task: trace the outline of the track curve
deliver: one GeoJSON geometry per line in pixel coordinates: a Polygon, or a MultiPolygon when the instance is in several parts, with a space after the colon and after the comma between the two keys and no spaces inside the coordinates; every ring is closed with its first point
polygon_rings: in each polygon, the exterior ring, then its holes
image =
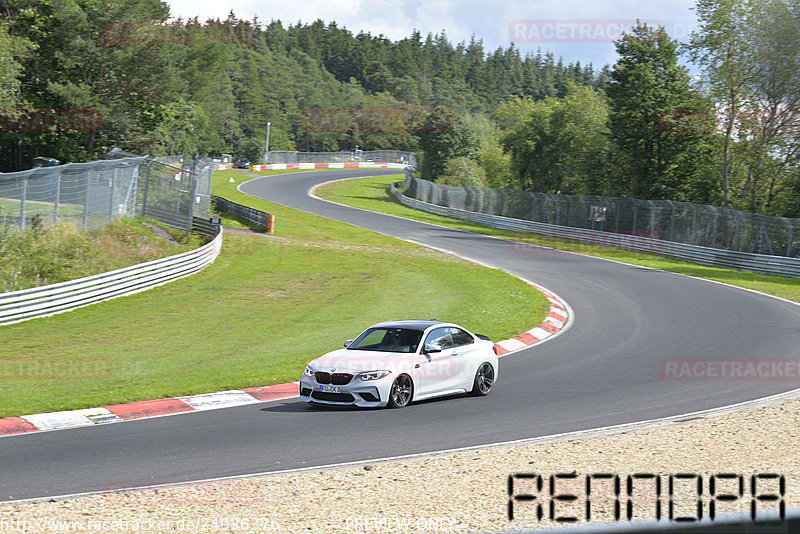
{"type": "Polygon", "coordinates": [[[273,471],[424,452],[528,438],[670,416],[746,401],[799,388],[797,381],[670,381],[661,378],[660,363],[664,358],[797,358],[800,345],[800,306],[755,293],[674,274],[557,251],[528,248],[521,252],[502,240],[337,205],[309,197],[306,192],[316,184],[340,178],[390,174],[394,171],[344,170],[277,175],[245,182],[240,188],[243,192],[295,208],[405,239],[444,249],[530,279],[556,292],[572,306],[576,320],[569,332],[551,341],[502,359],[500,378],[492,394],[484,398],[455,398],[421,403],[402,410],[361,411],[347,410],[310,411],[297,399],[125,423],[9,437],[1,440],[0,501],[70,494],[124,486],[169,483],[273,471]]]}

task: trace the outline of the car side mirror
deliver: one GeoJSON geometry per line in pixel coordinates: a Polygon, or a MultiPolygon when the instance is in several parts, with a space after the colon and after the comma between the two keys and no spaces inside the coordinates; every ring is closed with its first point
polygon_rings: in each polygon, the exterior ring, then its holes
{"type": "Polygon", "coordinates": [[[344,347],[346,348],[355,340],[349,339],[351,340],[346,340],[344,343],[344,347]]]}
{"type": "Polygon", "coordinates": [[[423,352],[427,354],[434,353],[438,353],[443,351],[440,347],[433,345],[426,344],[423,349],[423,352]]]}

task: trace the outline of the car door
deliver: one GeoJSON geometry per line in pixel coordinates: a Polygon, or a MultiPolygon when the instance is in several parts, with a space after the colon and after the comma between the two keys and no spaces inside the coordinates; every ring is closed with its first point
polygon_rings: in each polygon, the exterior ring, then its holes
{"type": "Polygon", "coordinates": [[[477,360],[481,359],[481,347],[476,343],[472,335],[460,328],[452,327],[450,329],[453,342],[453,355],[455,375],[454,378],[454,387],[460,387],[470,391],[473,384],[475,371],[480,363],[477,360]]]}
{"type": "Polygon", "coordinates": [[[426,395],[448,390],[456,387],[457,373],[452,336],[450,327],[439,327],[430,331],[424,341],[419,360],[419,383],[420,395],[426,395]],[[437,351],[426,352],[425,347],[434,347],[437,351]]]}

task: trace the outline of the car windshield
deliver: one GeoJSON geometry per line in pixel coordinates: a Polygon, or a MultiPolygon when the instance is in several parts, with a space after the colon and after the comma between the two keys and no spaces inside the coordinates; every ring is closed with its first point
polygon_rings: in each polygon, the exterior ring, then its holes
{"type": "Polygon", "coordinates": [[[422,336],[422,331],[413,329],[401,328],[377,327],[369,329],[363,333],[346,348],[352,350],[360,350],[389,352],[412,353],[416,351],[422,336]]]}

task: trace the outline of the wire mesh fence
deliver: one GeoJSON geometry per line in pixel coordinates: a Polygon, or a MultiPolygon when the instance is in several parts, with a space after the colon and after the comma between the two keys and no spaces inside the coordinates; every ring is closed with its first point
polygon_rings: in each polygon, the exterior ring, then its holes
{"type": "Polygon", "coordinates": [[[415,178],[407,171],[405,187],[407,196],[432,204],[474,212],[557,225],[626,234],[719,249],[776,256],[800,257],[800,219],[773,217],[704,205],[664,200],[645,200],[585,195],[559,195],[529,192],[518,190],[447,186],[415,178]]]}
{"type": "Polygon", "coordinates": [[[0,218],[5,226],[24,228],[32,224],[51,225],[68,222],[81,229],[89,229],[106,224],[119,217],[131,217],[138,215],[160,218],[157,214],[168,213],[174,215],[167,224],[190,228],[192,217],[208,217],[210,205],[211,175],[215,165],[209,158],[183,158],[179,156],[152,158],[112,150],[109,159],[85,163],[74,163],[10,173],[0,173],[0,218]]]}
{"type": "Polygon", "coordinates": [[[369,151],[355,150],[354,151],[326,152],[269,151],[265,155],[264,163],[273,164],[316,163],[344,163],[367,162],[398,163],[416,167],[416,158],[413,152],[386,150],[369,151]]]}
{"type": "Polygon", "coordinates": [[[140,165],[144,157],[127,157],[116,160],[105,160],[86,163],[74,163],[53,167],[46,167],[11,173],[0,173],[0,216],[8,224],[22,228],[35,223],[47,225],[62,222],[70,222],[81,228],[89,228],[101,225],[121,216],[132,216],[135,211],[140,165]]]}

